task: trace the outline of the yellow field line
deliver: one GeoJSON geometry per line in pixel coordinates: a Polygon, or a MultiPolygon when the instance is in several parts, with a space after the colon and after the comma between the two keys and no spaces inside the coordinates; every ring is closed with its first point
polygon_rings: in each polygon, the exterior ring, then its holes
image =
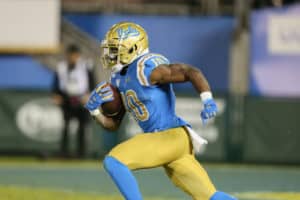
{"type": "Polygon", "coordinates": [[[252,200],[300,200],[300,192],[245,192],[241,193],[235,193],[234,195],[239,198],[247,199],[252,200]]]}
{"type": "MultiPolygon", "coordinates": [[[[92,200],[90,199],[97,200],[119,200],[124,199],[119,195],[111,195],[101,194],[87,193],[71,191],[67,190],[63,190],[45,189],[28,187],[12,186],[0,186],[0,199],[11,200],[21,200],[19,199],[26,200],[80,200],[92,200]]],[[[156,197],[147,197],[149,198],[145,198],[145,200],[176,200],[176,199],[156,197]]]]}

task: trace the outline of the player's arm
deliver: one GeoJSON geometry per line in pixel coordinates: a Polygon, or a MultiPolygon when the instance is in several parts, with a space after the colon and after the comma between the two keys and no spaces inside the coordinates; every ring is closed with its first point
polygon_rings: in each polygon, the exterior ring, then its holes
{"type": "Polygon", "coordinates": [[[178,64],[162,64],[155,68],[152,72],[150,76],[150,84],[154,85],[158,84],[175,83],[187,82],[191,82],[196,90],[200,93],[207,91],[210,91],[210,88],[208,82],[200,70],[196,68],[186,64],[180,64],[182,63],[178,64]]]}
{"type": "Polygon", "coordinates": [[[98,124],[99,124],[104,128],[111,131],[116,131],[120,126],[125,113],[125,112],[121,111],[123,112],[117,115],[119,116],[113,117],[108,117],[104,116],[100,111],[98,115],[92,115],[94,120],[96,120],[98,124]]]}
{"type": "Polygon", "coordinates": [[[204,105],[204,108],[201,113],[201,117],[204,123],[210,118],[214,117],[217,112],[217,107],[215,102],[214,102],[211,90],[207,80],[200,70],[187,64],[183,64],[179,63],[180,64],[162,64],[158,66],[154,69],[150,75],[149,81],[151,85],[156,85],[170,83],[174,83],[191,82],[194,87],[199,94],[201,98],[204,105]]]}
{"type": "Polygon", "coordinates": [[[112,101],[113,99],[113,92],[111,91],[109,86],[107,86],[106,82],[100,82],[96,87],[91,93],[88,101],[85,106],[85,107],[90,113],[97,122],[104,128],[108,130],[114,131],[118,129],[125,114],[125,111],[122,110],[117,116],[113,117],[107,117],[102,114],[99,109],[99,108],[103,103],[112,101]]]}

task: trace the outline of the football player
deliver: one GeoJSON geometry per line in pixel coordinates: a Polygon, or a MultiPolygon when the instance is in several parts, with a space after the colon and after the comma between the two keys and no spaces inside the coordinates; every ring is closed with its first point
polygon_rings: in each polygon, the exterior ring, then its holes
{"type": "MultiPolygon", "coordinates": [[[[175,95],[171,83],[191,82],[198,93],[204,105],[200,115],[204,123],[217,114],[217,106],[213,98],[208,82],[201,72],[196,68],[186,64],[176,63],[171,63],[162,55],[149,52],[147,32],[140,26],[130,22],[121,22],[111,27],[101,45],[102,53],[101,58],[103,67],[112,69],[111,82],[120,92],[127,111],[131,113],[145,134],[139,134],[113,148],[103,161],[104,167],[109,174],[126,200],[143,200],[142,195],[132,170],[151,168],[162,166],[174,184],[191,196],[195,200],[234,200],[235,198],[221,191],[217,191],[204,169],[195,158],[194,154],[206,141],[196,134],[188,123],[175,114],[175,95]]],[[[106,82],[101,82],[91,94],[86,107],[98,122],[105,128],[111,130],[117,130],[125,113],[120,113],[115,117],[105,117],[98,109],[102,104],[113,100],[113,93],[106,82]]]]}

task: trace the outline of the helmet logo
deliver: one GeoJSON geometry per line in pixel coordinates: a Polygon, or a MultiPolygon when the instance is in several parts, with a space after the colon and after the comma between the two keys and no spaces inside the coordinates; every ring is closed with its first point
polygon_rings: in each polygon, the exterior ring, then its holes
{"type": "Polygon", "coordinates": [[[131,37],[135,37],[139,35],[140,33],[137,29],[133,28],[129,25],[127,29],[125,28],[118,28],[117,31],[119,39],[119,40],[123,40],[128,38],[131,37]]]}

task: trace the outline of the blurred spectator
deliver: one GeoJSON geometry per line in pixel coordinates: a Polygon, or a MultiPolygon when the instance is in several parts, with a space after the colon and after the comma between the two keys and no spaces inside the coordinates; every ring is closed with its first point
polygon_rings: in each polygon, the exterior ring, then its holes
{"type": "Polygon", "coordinates": [[[88,98],[89,93],[94,86],[94,78],[91,71],[92,66],[81,56],[80,48],[73,44],[67,47],[65,60],[59,63],[57,67],[53,90],[53,100],[57,105],[61,106],[64,116],[64,126],[61,143],[61,155],[64,157],[69,157],[69,140],[70,142],[69,134],[70,130],[69,129],[70,120],[74,118],[78,120],[79,125],[77,133],[77,157],[84,157],[86,154],[86,131],[89,124],[89,115],[83,106],[88,98]]]}

